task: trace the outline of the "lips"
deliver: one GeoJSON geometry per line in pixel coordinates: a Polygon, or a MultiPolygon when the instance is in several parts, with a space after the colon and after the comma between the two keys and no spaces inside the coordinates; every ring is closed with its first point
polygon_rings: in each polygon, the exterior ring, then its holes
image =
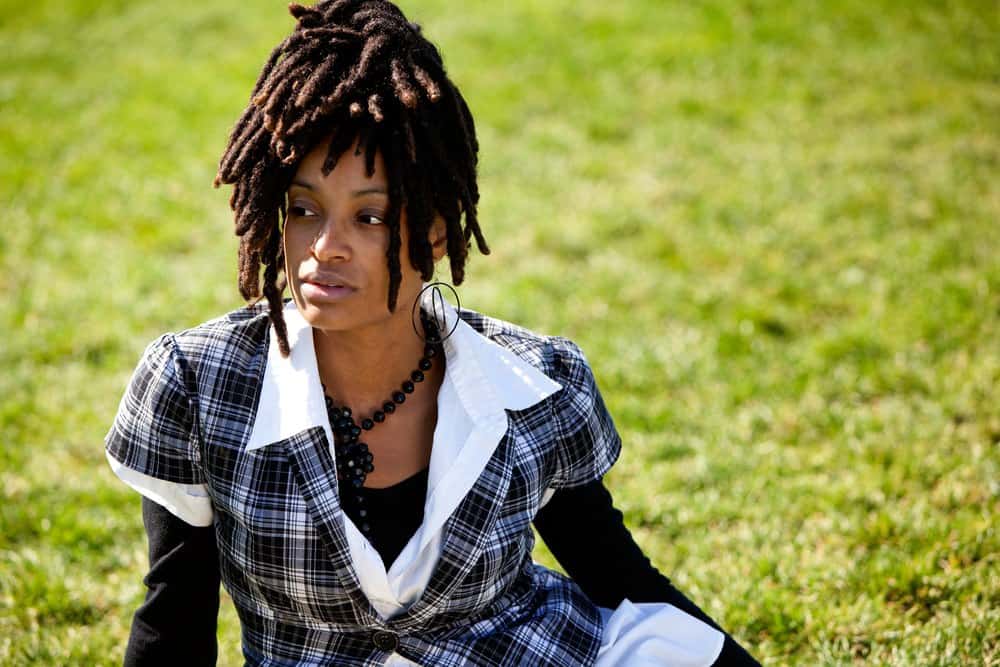
{"type": "Polygon", "coordinates": [[[354,289],[346,287],[338,287],[321,285],[306,282],[302,284],[300,292],[305,299],[312,303],[329,303],[338,302],[349,297],[356,292],[354,289]]]}
{"type": "Polygon", "coordinates": [[[318,287],[338,288],[357,289],[354,285],[339,275],[330,273],[314,273],[306,276],[303,280],[304,283],[312,284],[318,287]]]}
{"type": "Polygon", "coordinates": [[[333,302],[348,297],[356,291],[355,287],[341,276],[331,273],[312,273],[303,278],[301,293],[303,297],[312,302],[333,302]]]}

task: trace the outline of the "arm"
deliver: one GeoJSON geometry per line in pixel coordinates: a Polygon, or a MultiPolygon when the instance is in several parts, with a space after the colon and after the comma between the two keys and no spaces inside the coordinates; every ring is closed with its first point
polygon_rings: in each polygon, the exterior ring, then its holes
{"type": "Polygon", "coordinates": [[[668,603],[726,634],[723,650],[716,663],[720,665],[755,665],[759,664],[712,619],[671,584],[670,580],[657,570],[635,542],[625,525],[622,513],[613,506],[612,496],[599,478],[582,486],[562,488],[556,491],[535,517],[534,525],[545,543],[567,573],[596,605],[614,609],[626,598],[633,602],[657,602],[668,603]]]}
{"type": "Polygon", "coordinates": [[[542,539],[565,570],[595,604],[614,609],[626,598],[633,602],[666,602],[724,633],[725,641],[716,665],[759,665],[756,661],[709,617],[674,587],[669,580],[656,570],[632,538],[602,481],[603,476],[616,460],[621,450],[621,439],[603,400],[592,371],[581,349],[569,339],[553,337],[552,374],[564,388],[558,400],[552,404],[558,442],[555,453],[555,473],[550,481],[555,493],[537,514],[534,523],[542,539]]]}
{"type": "Polygon", "coordinates": [[[148,538],[150,569],[143,581],[148,589],[145,601],[135,613],[124,661],[125,667],[150,667],[158,665],[183,665],[190,667],[201,665],[215,665],[217,657],[216,625],[219,606],[220,579],[214,526],[195,527],[178,518],[158,504],[143,496],[142,503],[143,519],[148,538]]]}
{"type": "Polygon", "coordinates": [[[600,479],[581,486],[559,489],[537,514],[534,523],[542,539],[567,573],[598,606],[614,609],[626,598],[633,602],[668,602],[718,629],[718,625],[677,590],[668,579],[655,568],[636,543],[625,525],[622,513],[613,506],[611,495],[600,479]]]}

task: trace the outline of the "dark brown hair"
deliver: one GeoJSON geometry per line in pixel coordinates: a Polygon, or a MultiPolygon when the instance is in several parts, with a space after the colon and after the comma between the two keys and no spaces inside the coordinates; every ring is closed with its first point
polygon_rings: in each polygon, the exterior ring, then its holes
{"type": "Polygon", "coordinates": [[[385,221],[391,235],[386,257],[390,278],[386,306],[394,312],[400,283],[400,214],[405,208],[409,233],[408,256],[425,281],[432,277],[434,264],[428,234],[436,213],[446,221],[448,254],[453,283],[462,283],[472,235],[483,255],[490,252],[477,220],[478,189],[476,172],[478,147],[473,120],[465,100],[447,75],[439,51],[396,6],[383,0],[324,0],[311,7],[292,3],[288,10],[298,20],[293,32],[274,49],[259,76],[248,105],[232,131],[213,185],[233,184],[231,202],[239,243],[239,289],[245,299],[256,302],[266,297],[282,355],[288,355],[287,331],[282,314],[282,293],[286,284],[281,236],[286,214],[286,192],[298,163],[322,138],[333,136],[322,168],[325,176],[333,170],[340,155],[357,142],[359,154],[364,151],[368,176],[373,175],[376,155],[380,152],[386,165],[390,205],[385,221]]]}

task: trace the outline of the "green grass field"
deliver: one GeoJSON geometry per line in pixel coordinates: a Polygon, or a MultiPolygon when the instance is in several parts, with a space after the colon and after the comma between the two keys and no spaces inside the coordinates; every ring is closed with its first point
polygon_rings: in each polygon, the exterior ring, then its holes
{"type": "MultiPolygon", "coordinates": [[[[475,114],[481,139],[482,221],[494,253],[473,258],[462,293],[464,305],[577,341],[586,350],[626,446],[609,482],[638,539],[659,567],[768,665],[1000,665],[1000,10],[995,2],[697,2],[562,0],[461,3],[409,0],[402,5],[438,44],[475,114]]],[[[129,375],[145,345],[162,331],[180,330],[240,305],[227,191],[209,186],[226,140],[269,50],[293,25],[281,2],[0,1],[0,271],[5,289],[0,307],[0,665],[111,665],[119,663],[146,565],[138,496],[114,478],[104,461],[102,441],[129,375]]],[[[226,599],[220,627],[221,665],[241,665],[238,622],[226,599]]]]}

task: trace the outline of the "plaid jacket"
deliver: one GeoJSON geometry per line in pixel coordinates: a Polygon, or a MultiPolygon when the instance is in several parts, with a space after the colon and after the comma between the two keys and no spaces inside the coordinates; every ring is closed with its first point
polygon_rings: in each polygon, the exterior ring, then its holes
{"type": "Polygon", "coordinates": [[[504,409],[494,402],[490,416],[500,424],[498,441],[441,528],[437,556],[423,592],[401,613],[385,618],[366,596],[351,556],[348,520],[340,509],[335,467],[326,424],[314,424],[263,448],[248,447],[255,424],[271,338],[268,314],[261,308],[239,310],[179,334],[165,334],[148,347],[129,384],[106,442],[108,455],[127,468],[154,479],[204,489],[210,498],[219,549],[221,575],[241,619],[244,652],[248,665],[384,665],[395,653],[421,665],[585,665],[595,662],[603,628],[599,612],[570,579],[532,563],[532,522],[547,489],[578,485],[603,476],[618,456],[621,443],[582,351],[566,338],[543,336],[470,310],[454,311],[466,326],[557,382],[562,388],[524,409],[504,409]]]}

